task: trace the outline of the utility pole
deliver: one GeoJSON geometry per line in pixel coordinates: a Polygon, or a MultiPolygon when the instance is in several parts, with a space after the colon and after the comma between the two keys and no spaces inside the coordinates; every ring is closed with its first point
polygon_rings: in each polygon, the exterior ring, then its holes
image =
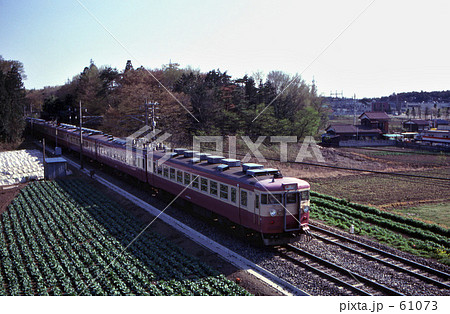
{"type": "Polygon", "coordinates": [[[56,151],[56,150],[58,146],[58,123],[56,119],[55,135],[55,153],[56,151]]]}
{"type": "Polygon", "coordinates": [[[151,119],[151,125],[152,131],[154,131],[156,127],[156,119],[160,118],[157,116],[156,115],[156,111],[160,108],[158,107],[159,103],[157,102],[148,102],[146,98],[145,103],[145,114],[144,112],[145,118],[145,125],[148,126],[149,126],[149,116],[151,119]],[[151,109],[149,108],[151,105],[151,109]]]}
{"type": "Polygon", "coordinates": [[[79,110],[80,118],[79,116],[80,122],[80,169],[83,169],[83,155],[82,148],[83,150],[82,143],[82,110],[81,101],[80,99],[79,106],[79,110]]]}
{"type": "Polygon", "coordinates": [[[145,120],[145,125],[148,126],[148,106],[149,104],[146,97],[144,107],[145,112],[144,110],[145,114],[144,112],[145,120]]]}
{"type": "Polygon", "coordinates": [[[153,102],[152,105],[152,130],[153,132],[156,128],[156,119],[157,117],[155,115],[155,110],[159,109],[159,107],[155,107],[160,104],[156,102],[153,102]]]}

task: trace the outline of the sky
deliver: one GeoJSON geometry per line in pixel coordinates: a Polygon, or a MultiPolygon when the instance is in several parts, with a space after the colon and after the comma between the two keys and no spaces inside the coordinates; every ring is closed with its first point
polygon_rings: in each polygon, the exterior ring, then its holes
{"type": "Polygon", "coordinates": [[[23,82],[27,89],[62,85],[79,73],[93,60],[97,66],[109,66],[123,71],[127,60],[132,60],[133,67],[159,68],[164,64],[174,62],[206,72],[213,69],[227,71],[234,79],[259,72],[266,75],[275,69],[292,75],[299,74],[310,85],[314,79],[320,95],[326,96],[338,92],[347,97],[380,97],[402,92],[450,90],[450,20],[450,1],[357,0],[273,1],[229,0],[225,1],[173,0],[156,1],[150,0],[52,0],[0,0],[0,55],[7,60],[17,60],[23,63],[27,79],[23,82]]]}

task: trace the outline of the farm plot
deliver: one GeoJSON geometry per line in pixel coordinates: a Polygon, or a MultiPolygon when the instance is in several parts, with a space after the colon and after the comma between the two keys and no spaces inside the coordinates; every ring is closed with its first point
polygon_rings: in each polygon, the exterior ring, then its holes
{"type": "Polygon", "coordinates": [[[20,150],[16,151],[12,151],[0,152],[0,186],[9,185],[26,182],[31,179],[42,179],[44,176],[43,157],[42,153],[36,150],[20,150]]]}
{"type": "Polygon", "coordinates": [[[59,181],[33,182],[23,189],[0,218],[0,295],[248,295],[248,292],[216,271],[186,253],[157,234],[147,231],[132,242],[145,226],[129,213],[101,194],[92,186],[81,179],[59,181]]]}
{"type": "Polygon", "coordinates": [[[344,229],[349,230],[352,224],[355,228],[355,233],[372,237],[380,241],[405,251],[422,256],[436,258],[446,264],[450,264],[450,230],[439,226],[408,218],[397,215],[371,207],[350,202],[345,200],[322,194],[315,192],[311,192],[311,218],[321,220],[327,223],[344,229]]]}

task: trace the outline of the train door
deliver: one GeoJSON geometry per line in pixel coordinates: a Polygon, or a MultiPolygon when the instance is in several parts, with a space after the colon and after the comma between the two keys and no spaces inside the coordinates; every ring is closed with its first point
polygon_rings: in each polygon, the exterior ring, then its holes
{"type": "Polygon", "coordinates": [[[300,203],[299,194],[296,190],[291,192],[287,192],[283,195],[284,217],[284,231],[295,231],[301,228],[299,211],[300,203]]]}
{"type": "Polygon", "coordinates": [[[259,190],[257,193],[255,190],[254,204],[253,209],[254,207],[254,215],[256,218],[256,220],[255,225],[260,227],[261,223],[260,204],[260,194],[259,190]]]}
{"type": "Polygon", "coordinates": [[[242,225],[242,216],[240,198],[240,192],[241,190],[239,185],[238,183],[236,187],[237,191],[235,192],[237,192],[236,196],[235,196],[238,208],[239,222],[240,225],[242,225]]]}
{"type": "Polygon", "coordinates": [[[240,224],[250,228],[256,228],[258,219],[260,218],[255,215],[254,201],[255,193],[251,191],[245,189],[239,188],[238,199],[239,204],[239,208],[240,224]]]}
{"type": "Polygon", "coordinates": [[[154,163],[153,154],[153,153],[150,148],[146,152],[146,158],[147,166],[146,164],[147,181],[150,185],[154,185],[153,179],[154,177],[153,173],[157,170],[156,169],[154,169],[153,161],[154,163]]]}
{"type": "Polygon", "coordinates": [[[255,207],[255,198],[256,194],[252,191],[247,191],[247,209],[251,214],[253,217],[252,221],[254,229],[258,230],[258,225],[259,227],[260,223],[259,209],[255,207]]]}

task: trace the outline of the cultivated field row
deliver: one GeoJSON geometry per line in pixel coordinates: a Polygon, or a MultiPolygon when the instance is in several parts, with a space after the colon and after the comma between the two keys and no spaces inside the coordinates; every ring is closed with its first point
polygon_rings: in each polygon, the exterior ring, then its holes
{"type": "Polygon", "coordinates": [[[1,217],[0,224],[0,295],[248,295],[246,291],[217,272],[189,255],[160,236],[150,232],[145,232],[127,247],[145,226],[123,209],[97,191],[94,187],[81,180],[65,180],[53,182],[35,182],[24,188],[1,217]]]}
{"type": "Polygon", "coordinates": [[[400,216],[368,206],[352,203],[345,200],[322,194],[315,192],[311,192],[311,214],[313,219],[318,219],[324,221],[328,224],[333,225],[349,231],[352,225],[356,234],[365,235],[375,238],[380,241],[407,252],[426,257],[432,257],[437,259],[446,264],[450,264],[450,244],[449,240],[450,230],[436,225],[400,216]]]}

